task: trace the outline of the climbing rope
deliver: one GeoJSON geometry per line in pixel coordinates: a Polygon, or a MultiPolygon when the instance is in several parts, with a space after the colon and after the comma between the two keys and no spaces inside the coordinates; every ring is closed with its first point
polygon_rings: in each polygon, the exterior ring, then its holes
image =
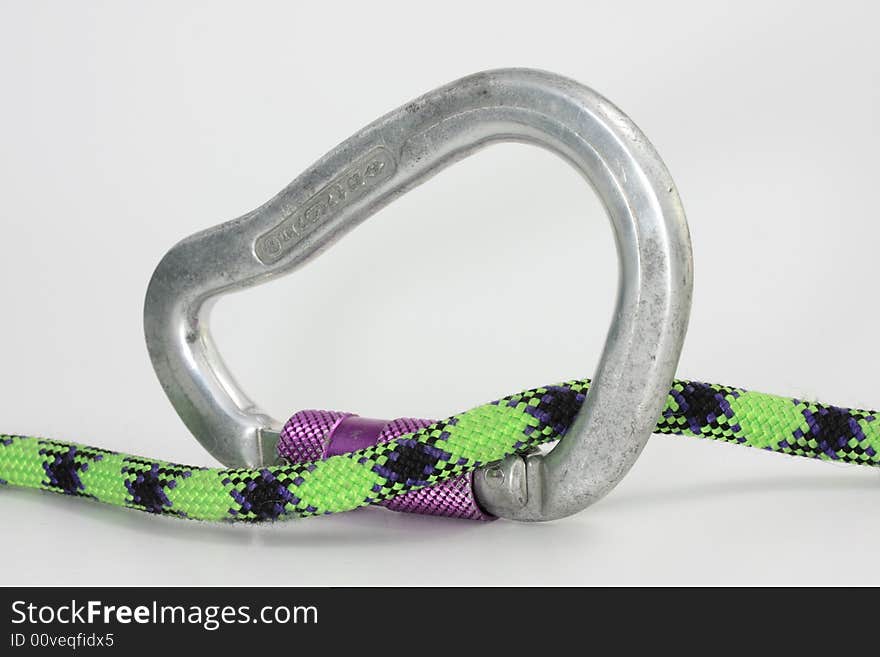
{"type": "MultiPolygon", "coordinates": [[[[0,483],[82,497],[152,513],[206,521],[263,521],[337,513],[397,499],[417,489],[433,486],[503,458],[563,437],[584,401],[591,381],[576,380],[521,392],[428,425],[367,448],[319,460],[253,469],[204,468],[169,463],[56,440],[0,434],[0,483]]],[[[794,455],[872,466],[880,465],[880,426],[873,411],[849,409],[714,384],[676,380],[654,432],[714,439],[794,455]]]]}

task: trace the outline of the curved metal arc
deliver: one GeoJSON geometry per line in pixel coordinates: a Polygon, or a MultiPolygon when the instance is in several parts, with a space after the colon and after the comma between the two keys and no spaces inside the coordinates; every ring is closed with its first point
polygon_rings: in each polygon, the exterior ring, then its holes
{"type": "Polygon", "coordinates": [[[152,361],[166,393],[191,431],[215,457],[229,466],[259,465],[273,461],[277,425],[241,392],[213,348],[207,328],[209,301],[221,293],[252,285],[294,269],[389,202],[453,162],[496,140],[529,140],[558,153],[579,169],[601,197],[612,221],[621,263],[621,290],[605,351],[584,409],[569,434],[545,461],[524,468],[529,495],[522,505],[505,486],[479,487],[480,500],[494,513],[526,519],[546,519],[576,512],[602,495],[625,474],[647,440],[671,383],[686,328],[692,278],[690,246],[683,210],[670,177],[658,155],[631,121],[607,100],[575,82],[545,72],[512,69],[477,74],[442,87],[386,115],[338,146],[262,207],[241,218],[194,235],[175,246],[160,263],[149,286],[145,307],[145,331],[152,361]]]}

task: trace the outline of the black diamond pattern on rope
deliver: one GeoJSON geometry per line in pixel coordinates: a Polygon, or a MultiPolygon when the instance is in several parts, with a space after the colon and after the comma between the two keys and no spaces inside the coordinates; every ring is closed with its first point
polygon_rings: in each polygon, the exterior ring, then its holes
{"type": "Polygon", "coordinates": [[[125,485],[130,497],[129,504],[135,508],[151,513],[174,515],[183,515],[174,509],[173,505],[168,496],[168,492],[177,486],[178,480],[190,477],[192,473],[191,469],[160,462],[156,462],[135,458],[127,458],[121,472],[126,476],[125,485]]]}
{"type": "MultiPolygon", "coordinates": [[[[275,520],[285,513],[288,505],[296,505],[301,501],[289,491],[289,486],[301,483],[302,479],[291,480],[288,475],[297,471],[293,468],[278,470],[277,476],[267,469],[263,469],[254,475],[239,475],[234,471],[222,481],[224,486],[231,486],[230,495],[237,505],[229,510],[230,515],[246,520],[257,521],[275,520]]],[[[304,510],[311,513],[317,510],[313,507],[309,507],[304,510]]]]}
{"type": "Polygon", "coordinates": [[[744,442],[744,438],[735,437],[731,435],[741,431],[740,425],[734,421],[734,414],[728,398],[736,399],[741,394],[737,389],[724,386],[714,386],[699,382],[687,382],[682,386],[674,386],[670,393],[678,407],[677,411],[669,409],[663,412],[663,418],[674,427],[676,420],[684,420],[687,428],[694,434],[735,439],[738,442],[744,442]]]}
{"type": "Polygon", "coordinates": [[[69,495],[80,496],[89,496],[81,479],[81,474],[88,470],[90,462],[100,461],[107,452],[91,448],[81,448],[75,445],[57,444],[50,441],[43,441],[39,453],[43,458],[42,466],[47,478],[43,485],[49,489],[69,495]]]}
{"type": "MultiPolygon", "coordinates": [[[[873,447],[862,444],[866,437],[859,420],[870,422],[875,420],[875,415],[863,412],[855,412],[851,409],[815,403],[803,405],[801,411],[807,426],[793,431],[793,441],[782,440],[779,444],[779,448],[792,450],[807,456],[819,457],[823,455],[834,460],[842,459],[858,461],[863,454],[873,458],[877,455],[873,447]],[[855,444],[849,445],[854,438],[855,444]]],[[[794,402],[797,406],[803,404],[795,398],[794,402]]]]}
{"type": "Polygon", "coordinates": [[[569,386],[548,386],[547,388],[530,391],[525,398],[512,399],[509,405],[515,406],[522,401],[526,401],[525,409],[528,414],[537,419],[539,423],[538,427],[531,426],[525,427],[524,434],[531,440],[516,443],[513,447],[518,450],[528,447],[530,443],[541,442],[549,436],[555,438],[560,438],[564,436],[572,424],[586,397],[586,392],[577,390],[569,386]]]}
{"type": "MultiPolygon", "coordinates": [[[[416,486],[429,484],[429,478],[437,469],[441,462],[447,461],[451,458],[451,454],[441,449],[434,444],[422,443],[414,439],[402,439],[397,441],[396,447],[387,455],[387,459],[384,465],[375,464],[373,471],[387,479],[390,485],[401,484],[408,486],[416,486]]],[[[439,442],[437,439],[429,442],[439,442]]]]}

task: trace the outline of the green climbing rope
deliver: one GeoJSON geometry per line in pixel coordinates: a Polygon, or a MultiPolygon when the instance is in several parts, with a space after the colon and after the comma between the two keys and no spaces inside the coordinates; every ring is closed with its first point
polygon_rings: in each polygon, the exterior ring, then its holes
{"type": "MultiPolygon", "coordinates": [[[[214,521],[260,521],[341,512],[393,498],[402,493],[453,477],[504,457],[562,437],[583,403],[590,380],[578,380],[522,392],[434,423],[428,427],[386,443],[312,463],[249,469],[200,468],[158,461],[72,443],[22,436],[0,435],[0,483],[85,497],[109,504],[192,519],[214,521]]],[[[800,456],[875,466],[880,462],[880,425],[873,411],[848,409],[718,385],[687,381],[675,381],[655,432],[710,438],[800,456]]]]}

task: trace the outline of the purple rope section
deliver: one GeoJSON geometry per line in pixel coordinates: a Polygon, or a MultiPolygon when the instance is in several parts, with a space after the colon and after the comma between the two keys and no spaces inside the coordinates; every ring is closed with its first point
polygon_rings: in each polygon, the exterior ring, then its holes
{"type": "MultiPolygon", "coordinates": [[[[387,442],[432,424],[432,420],[409,418],[399,418],[391,421],[362,418],[352,413],[318,410],[305,410],[294,414],[282,429],[278,446],[279,455],[290,463],[299,464],[326,459],[331,456],[361,449],[368,446],[387,442]]],[[[410,491],[392,499],[383,501],[379,504],[394,511],[486,521],[496,519],[479,508],[473,489],[473,473],[469,472],[458,477],[446,480],[432,486],[410,491]]]]}

